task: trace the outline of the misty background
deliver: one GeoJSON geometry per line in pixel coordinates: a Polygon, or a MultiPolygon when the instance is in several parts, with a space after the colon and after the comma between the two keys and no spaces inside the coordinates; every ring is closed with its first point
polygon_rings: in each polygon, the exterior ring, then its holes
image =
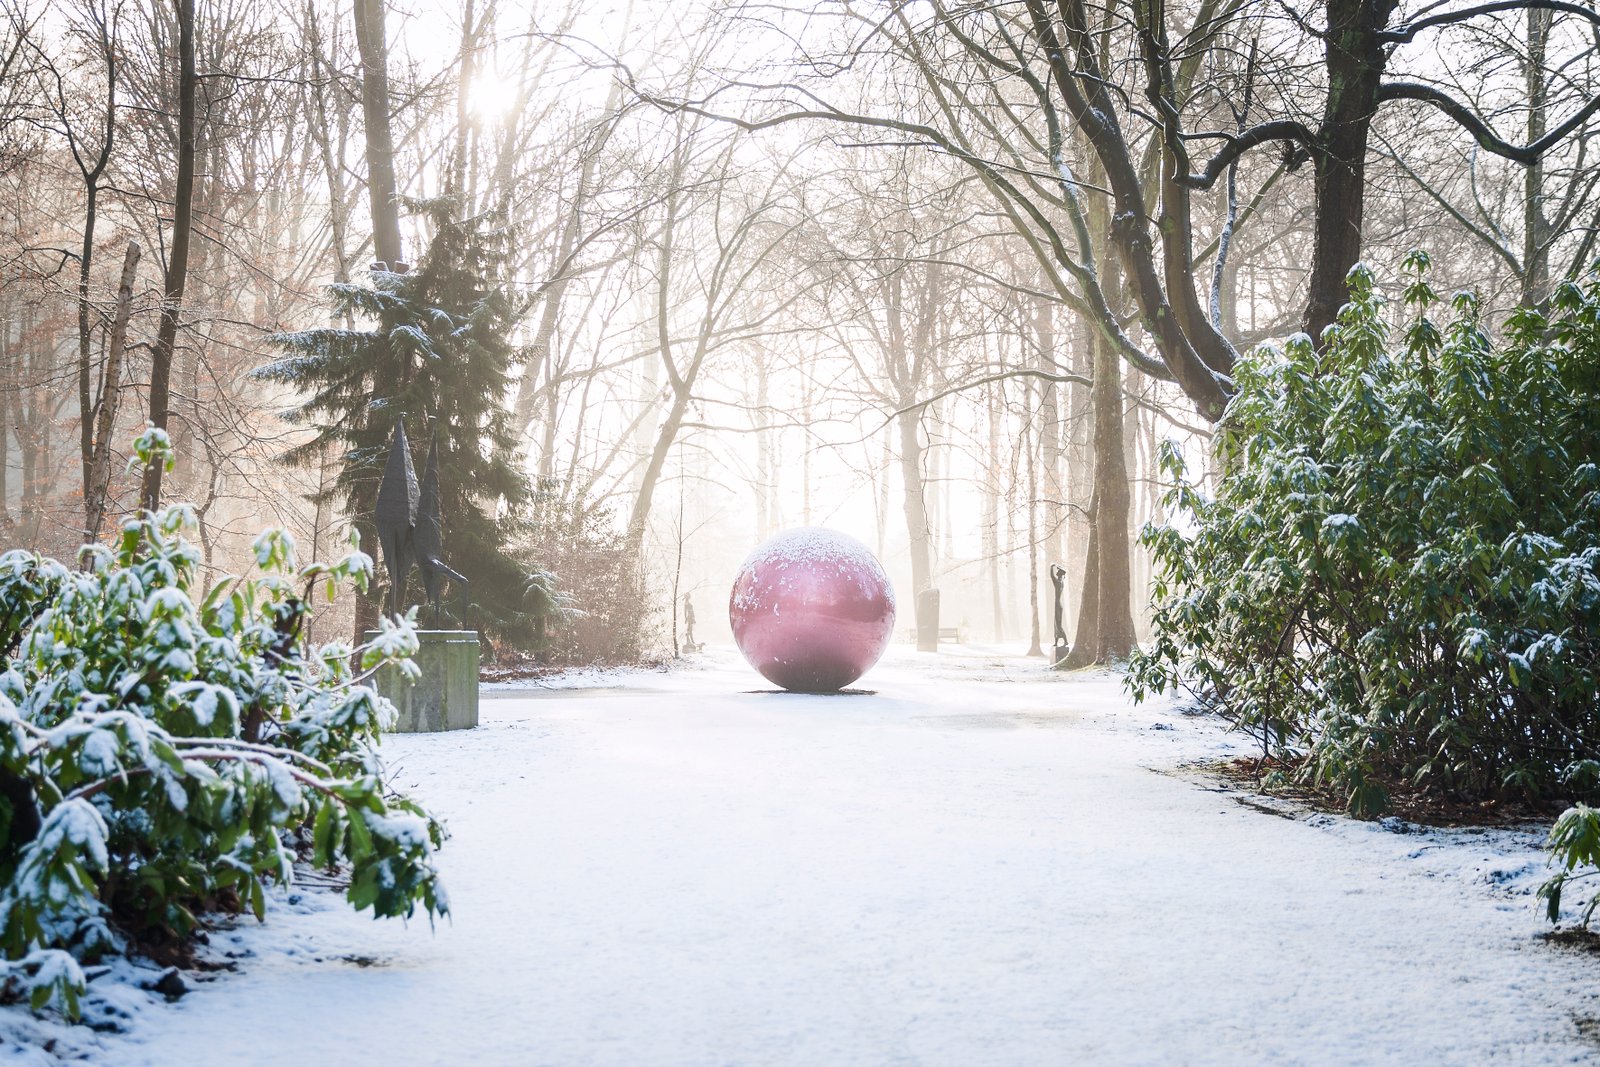
{"type": "MultiPolygon", "coordinates": [[[[503,295],[504,373],[488,391],[440,363],[437,390],[477,390],[474,419],[501,420],[520,488],[457,487],[505,531],[504,555],[547,584],[513,610],[549,616],[535,638],[479,620],[504,648],[542,644],[572,662],[674,652],[687,595],[701,640],[727,641],[726,597],[740,559],[772,532],[807,523],[839,528],[874,548],[895,582],[907,640],[917,588],[940,589],[943,625],[967,640],[1049,648],[1052,562],[1067,569],[1066,631],[1087,649],[1080,625],[1113,630],[1090,659],[1116,656],[1144,632],[1149,569],[1137,532],[1163,515],[1159,452],[1168,440],[1203,473],[1216,412],[1168,377],[1133,279],[1118,278],[1106,176],[1080,129],[1055,130],[1024,72],[1046,63],[1019,4],[512,3],[505,0],[6,1],[0,41],[0,247],[0,523],[4,544],[69,556],[140,505],[141,472],[127,470],[128,442],[153,414],[152,383],[161,378],[178,463],[159,492],[195,503],[207,575],[240,571],[261,526],[281,523],[310,557],[341,552],[379,467],[373,451],[317,436],[339,418],[300,410],[316,384],[282,361],[312,351],[305,331],[372,331],[375,322],[326,290],[413,272],[448,226],[476,227],[484,286],[503,295]],[[1073,259],[1099,281],[1132,353],[1110,353],[1073,259]],[[182,301],[164,314],[178,229],[187,230],[182,301]],[[192,129],[183,120],[185,28],[193,52],[192,129]],[[178,212],[186,151],[191,162],[189,211],[178,212]],[[129,242],[142,252],[118,304],[129,242]],[[631,617],[629,641],[605,639],[631,617]]],[[[1405,253],[1427,250],[1438,290],[1476,289],[1493,317],[1542,295],[1592,256],[1598,214],[1586,113],[1533,163],[1490,152],[1448,112],[1417,96],[1379,110],[1367,146],[1361,256],[1394,293],[1405,253]]],[[[1239,156],[1188,201],[1192,286],[1218,334],[1240,350],[1305,328],[1319,203],[1313,164],[1287,140],[1239,156]]],[[[1516,9],[1390,45],[1390,70],[1453,95],[1511,141],[1539,140],[1589,102],[1595,54],[1592,22],[1516,9]]],[[[1160,9],[1177,42],[1167,53],[1200,146],[1264,119],[1309,122],[1326,109],[1322,43],[1293,10],[1264,3],[1199,1],[1160,9]]],[[[1127,138],[1152,189],[1163,152],[1133,50],[1113,67],[1127,138]]],[[[449,531],[444,557],[485,588],[504,582],[474,572],[475,534],[449,531]]],[[[370,409],[375,434],[404,414],[421,462],[431,410],[370,409]]],[[[331,635],[363,622],[348,602],[316,625],[331,635]]],[[[374,402],[388,395],[381,373],[359,383],[374,402]]],[[[1133,30],[1105,12],[1107,42],[1133,30]]]]}

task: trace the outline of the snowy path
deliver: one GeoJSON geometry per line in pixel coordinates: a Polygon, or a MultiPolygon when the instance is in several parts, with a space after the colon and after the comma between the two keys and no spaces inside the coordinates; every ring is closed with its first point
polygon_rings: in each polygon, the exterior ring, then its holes
{"type": "Polygon", "coordinates": [[[1526,891],[1543,861],[1506,835],[1405,835],[1325,817],[1273,818],[1165,769],[1224,745],[1213,725],[1158,709],[1129,709],[1113,680],[1042,677],[1036,663],[942,657],[931,667],[901,653],[867,678],[876,695],[822,698],[751,692],[762,681],[723,653],[702,670],[637,676],[626,687],[488,695],[481,729],[465,735],[391,738],[385,745],[402,781],[448,818],[454,837],[441,857],[456,913],[439,931],[355,918],[322,896],[238,934],[243,966],[176,1003],[141,1012],[128,1035],[106,1037],[96,1062],[143,1064],[549,1064],[554,1065],[1535,1064],[1600,1062],[1600,960],[1557,950],[1536,939],[1542,923],[1526,891]]]}

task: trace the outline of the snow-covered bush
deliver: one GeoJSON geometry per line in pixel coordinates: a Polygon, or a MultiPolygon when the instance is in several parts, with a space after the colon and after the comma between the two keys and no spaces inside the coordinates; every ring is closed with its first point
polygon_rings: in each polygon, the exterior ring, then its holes
{"type": "MultiPolygon", "coordinates": [[[[269,531],[254,542],[260,574],[220,580],[201,595],[197,549],[184,537],[193,515],[182,505],[126,522],[115,548],[86,548],[81,571],[20,550],[0,555],[0,966],[0,999],[27,995],[36,1010],[52,1002],[74,1015],[85,978],[79,963],[131,948],[182,950],[206,911],[264,913],[266,884],[288,882],[297,853],[322,866],[348,867],[350,904],[382,916],[410,916],[419,905],[432,917],[448,909],[431,857],[442,838],[441,826],[412,800],[388,794],[372,743],[391,707],[352,673],[350,647],[335,643],[311,652],[299,636],[316,590],[366,582],[371,559],[357,550],[336,564],[295,567],[292,542],[282,531],[269,531]]],[[[396,620],[359,655],[363,674],[386,662],[409,663],[417,641],[408,621],[396,620]]],[[[164,435],[147,433],[138,444],[142,460],[164,447],[164,435]]]]}
{"type": "Polygon", "coordinates": [[[1498,343],[1490,338],[1472,297],[1458,295],[1448,324],[1429,317],[1437,301],[1420,254],[1408,258],[1407,330],[1393,343],[1371,275],[1359,266],[1350,277],[1352,298],[1322,352],[1303,337],[1244,358],[1217,443],[1222,472],[1212,500],[1184,481],[1181,462],[1170,450],[1165,463],[1177,482],[1168,506],[1185,518],[1143,534],[1155,560],[1153,646],[1133,659],[1128,683],[1136,696],[1184,685],[1201,695],[1314,780],[1343,789],[1352,812],[1372,815],[1388,803],[1384,782],[1404,781],[1448,796],[1588,800],[1597,792],[1589,758],[1600,739],[1600,440],[1600,283],[1593,276],[1561,285],[1545,314],[1523,309],[1511,316],[1498,343]]]}

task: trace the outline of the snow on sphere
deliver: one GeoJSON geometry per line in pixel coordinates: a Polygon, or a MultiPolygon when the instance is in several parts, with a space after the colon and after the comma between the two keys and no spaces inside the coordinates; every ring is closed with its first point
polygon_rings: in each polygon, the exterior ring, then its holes
{"type": "Polygon", "coordinates": [[[882,656],[892,633],[896,614],[893,587],[880,563],[866,546],[847,535],[821,527],[802,527],[778,533],[754,550],[742,565],[731,592],[729,616],[736,643],[748,662],[769,680],[786,689],[804,692],[833,692],[855,681],[882,656]]]}

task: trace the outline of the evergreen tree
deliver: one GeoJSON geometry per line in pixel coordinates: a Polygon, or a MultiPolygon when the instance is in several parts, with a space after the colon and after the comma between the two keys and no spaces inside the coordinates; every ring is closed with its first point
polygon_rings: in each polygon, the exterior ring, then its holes
{"type": "MultiPolygon", "coordinates": [[[[439,442],[444,561],[469,579],[477,617],[461,620],[460,597],[448,595],[445,607],[454,623],[471,622],[526,648],[534,641],[536,604],[526,595],[530,569],[508,550],[525,528],[531,487],[513,460],[514,440],[503,404],[510,371],[525,355],[508,340],[519,311],[502,282],[507,242],[505,229],[485,217],[457,218],[452,200],[432,200],[409,205],[430,220],[434,235],[418,267],[408,272],[372,270],[369,284],[343,283],[328,287],[337,318],[376,324],[367,330],[327,327],[277,335],[274,342],[287,354],[255,372],[261,379],[297,386],[303,396],[288,418],[316,428],[315,436],[286,453],[285,460],[303,465],[318,464],[331,446],[342,455],[338,475],[330,491],[357,524],[365,549],[377,551],[371,519],[394,421],[404,419],[420,472],[433,434],[439,442]]],[[[421,595],[419,582],[410,584],[413,602],[421,595]]]]}

